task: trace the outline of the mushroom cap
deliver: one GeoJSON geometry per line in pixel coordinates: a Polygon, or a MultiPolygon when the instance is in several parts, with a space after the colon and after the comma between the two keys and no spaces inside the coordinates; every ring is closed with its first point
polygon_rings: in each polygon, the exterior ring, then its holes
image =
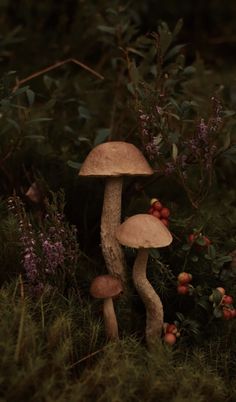
{"type": "Polygon", "coordinates": [[[90,294],[95,298],[104,299],[117,296],[121,293],[123,289],[122,287],[122,283],[120,279],[113,276],[106,274],[108,275],[101,275],[95,278],[92,282],[90,288],[90,294]]]}
{"type": "Polygon", "coordinates": [[[79,174],[80,176],[101,177],[113,176],[115,177],[125,175],[138,175],[143,176],[152,175],[154,172],[139,149],[132,144],[120,141],[112,141],[100,144],[91,150],[81,167],[79,174]]]}
{"type": "Polygon", "coordinates": [[[168,246],[172,241],[172,235],[163,223],[157,218],[151,215],[147,214],[138,214],[131,217],[126,220],[117,228],[116,233],[116,237],[119,242],[123,245],[133,248],[155,248],[168,246]]]}

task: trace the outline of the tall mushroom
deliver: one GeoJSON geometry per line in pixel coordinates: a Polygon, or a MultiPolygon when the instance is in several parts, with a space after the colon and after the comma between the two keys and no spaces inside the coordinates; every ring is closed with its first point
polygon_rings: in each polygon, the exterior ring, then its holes
{"type": "Polygon", "coordinates": [[[121,247],[115,236],[115,230],[120,225],[121,215],[121,196],[122,192],[123,176],[145,176],[152,175],[153,171],[140,151],[132,144],[119,141],[114,141],[101,144],[95,147],[89,154],[81,167],[79,174],[80,176],[97,177],[102,177],[106,178],[102,216],[101,219],[101,246],[106,265],[109,273],[118,277],[125,281],[124,264],[124,259],[121,247]]]}
{"type": "Polygon", "coordinates": [[[103,314],[106,333],[108,340],[114,340],[119,339],[118,326],[113,304],[112,298],[118,296],[122,291],[122,285],[121,280],[110,275],[100,275],[94,279],[90,287],[90,294],[95,298],[102,299],[104,300],[103,305],[103,314]]]}
{"type": "Polygon", "coordinates": [[[121,244],[126,246],[139,249],[133,268],[133,279],[136,289],[144,303],[146,308],[146,340],[148,347],[151,347],[161,335],[163,324],[163,308],[161,300],[147,279],[146,274],[146,269],[148,258],[149,248],[157,248],[167,246],[172,242],[172,236],[168,229],[164,226],[160,220],[153,216],[148,214],[138,214],[129,218],[119,226],[116,232],[116,237],[121,244]]]}

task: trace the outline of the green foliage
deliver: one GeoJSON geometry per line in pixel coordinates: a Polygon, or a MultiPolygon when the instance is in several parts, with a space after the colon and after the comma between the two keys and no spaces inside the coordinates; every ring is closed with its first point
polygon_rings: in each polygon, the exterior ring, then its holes
{"type": "MultiPolygon", "coordinates": [[[[206,65],[200,54],[188,56],[189,48],[178,40],[186,25],[181,19],[174,25],[155,21],[163,15],[154,15],[156,5],[152,4],[151,26],[146,29],[142,20],[151,4],[121,5],[119,1],[76,2],[31,2],[26,0],[16,5],[11,0],[0,3],[3,12],[0,45],[1,78],[0,85],[0,279],[3,286],[0,291],[0,399],[8,401],[127,401],[146,401],[199,402],[235,400],[235,320],[223,320],[223,309],[233,310],[233,306],[224,306],[222,295],[216,288],[222,287],[236,299],[235,270],[233,253],[236,247],[235,177],[235,90],[231,73],[218,71],[208,63],[212,56],[207,54],[206,65]],[[87,181],[77,177],[77,172],[89,151],[99,144],[111,140],[124,140],[135,144],[145,155],[156,172],[150,179],[128,178],[123,189],[122,219],[133,214],[148,212],[151,197],[157,197],[171,210],[170,227],[174,240],[169,249],[149,251],[148,278],[163,302],[166,322],[175,322],[180,335],[173,349],[161,344],[150,354],[144,344],[145,310],[132,285],[132,267],[136,255],[134,250],[126,249],[128,289],[115,303],[121,338],[117,344],[106,344],[102,314],[102,303],[92,301],[88,293],[91,280],[105,270],[100,248],[99,229],[103,195],[103,182],[96,179],[87,181]],[[191,273],[193,278],[186,297],[177,293],[177,275],[183,271],[191,273]],[[37,260],[37,276],[30,277],[25,258],[30,252],[37,260]],[[57,246],[56,265],[50,272],[49,255],[45,250],[45,240],[47,246],[57,246]],[[6,209],[9,195],[15,204],[14,211],[6,209]],[[25,238],[33,242],[29,251],[25,238]],[[63,259],[58,260],[59,250],[63,250],[63,259]],[[41,291],[31,293],[39,284],[41,291]],[[189,235],[195,235],[194,241],[189,241],[189,235]]],[[[189,13],[189,6],[182,6],[183,16],[189,13]]],[[[168,10],[168,5],[162,4],[163,10],[168,10]]],[[[204,35],[196,29],[202,41],[204,35]]],[[[182,42],[189,43],[188,35],[182,42]]]]}

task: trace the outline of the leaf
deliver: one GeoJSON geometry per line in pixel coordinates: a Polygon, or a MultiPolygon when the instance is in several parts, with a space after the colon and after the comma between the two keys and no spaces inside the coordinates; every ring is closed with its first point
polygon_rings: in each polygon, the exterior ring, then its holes
{"type": "Polygon", "coordinates": [[[196,68],[193,66],[186,66],[188,67],[184,68],[183,73],[187,75],[195,74],[196,72],[196,68]]]}
{"type": "Polygon", "coordinates": [[[213,311],[214,316],[217,318],[221,318],[222,316],[222,309],[218,307],[215,307],[213,311]]]}
{"type": "Polygon", "coordinates": [[[215,305],[219,305],[222,299],[222,295],[220,291],[216,289],[213,289],[212,294],[212,299],[214,304],[215,302],[215,305]]]}
{"type": "Polygon", "coordinates": [[[114,35],[116,31],[117,30],[113,27],[101,25],[99,25],[98,28],[100,31],[114,35]]]}
{"type": "Polygon", "coordinates": [[[171,49],[170,50],[165,56],[164,58],[164,62],[167,62],[168,61],[180,53],[180,50],[184,48],[187,45],[183,44],[181,45],[177,45],[175,46],[171,49]]]}
{"type": "Polygon", "coordinates": [[[23,86],[25,87],[18,88],[13,94],[13,96],[18,96],[28,91],[26,90],[29,90],[29,86],[23,86]]]}
{"type": "Polygon", "coordinates": [[[154,248],[152,248],[149,250],[149,254],[152,258],[157,259],[161,258],[160,257],[160,254],[158,249],[154,248]]]}
{"type": "Polygon", "coordinates": [[[103,128],[98,130],[97,129],[97,134],[94,140],[94,146],[95,146],[103,142],[109,137],[110,133],[110,129],[108,128],[103,128]]]}
{"type": "Polygon", "coordinates": [[[27,89],[29,90],[26,90],[26,95],[28,100],[29,106],[32,106],[34,102],[35,98],[35,94],[31,89],[27,89]]]}
{"type": "Polygon", "coordinates": [[[69,160],[68,159],[67,164],[68,166],[78,170],[81,168],[82,164],[83,163],[76,162],[69,160]]]}
{"type": "Polygon", "coordinates": [[[234,163],[236,163],[236,145],[234,145],[227,150],[221,154],[221,158],[222,157],[226,158],[230,160],[234,163]]]}
{"type": "Polygon", "coordinates": [[[166,52],[170,45],[172,41],[172,35],[167,24],[164,22],[162,22],[159,27],[158,30],[158,31],[160,35],[160,46],[162,54],[163,54],[166,52]]]}
{"type": "Polygon", "coordinates": [[[140,80],[140,78],[139,73],[134,60],[132,60],[131,64],[130,62],[130,66],[129,70],[131,79],[135,87],[136,86],[137,86],[140,80]]]}
{"type": "Polygon", "coordinates": [[[19,133],[21,130],[19,124],[14,120],[10,118],[5,119],[7,120],[7,122],[15,128],[16,128],[16,129],[19,133]]]}
{"type": "Polygon", "coordinates": [[[204,310],[209,311],[210,309],[210,304],[208,300],[209,299],[203,298],[201,298],[197,303],[197,305],[203,308],[204,310]]]}
{"type": "Polygon", "coordinates": [[[172,33],[173,37],[177,36],[181,30],[183,26],[183,19],[179,19],[177,22],[175,27],[172,33]]]}
{"type": "Polygon", "coordinates": [[[175,162],[176,162],[178,154],[178,148],[174,142],[172,145],[172,157],[175,162]]]}
{"type": "Polygon", "coordinates": [[[79,106],[78,109],[79,113],[79,117],[82,118],[83,118],[87,120],[89,120],[91,117],[89,110],[85,107],[83,106],[79,106]]]}

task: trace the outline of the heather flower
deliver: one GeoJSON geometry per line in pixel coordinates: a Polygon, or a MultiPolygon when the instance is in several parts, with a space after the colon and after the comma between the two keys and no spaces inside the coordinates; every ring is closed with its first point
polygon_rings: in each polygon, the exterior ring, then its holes
{"type": "Polygon", "coordinates": [[[42,244],[42,248],[45,259],[45,262],[46,266],[45,271],[48,273],[54,273],[56,268],[64,263],[64,252],[65,250],[63,245],[61,241],[52,242],[48,240],[44,240],[42,244]]]}

